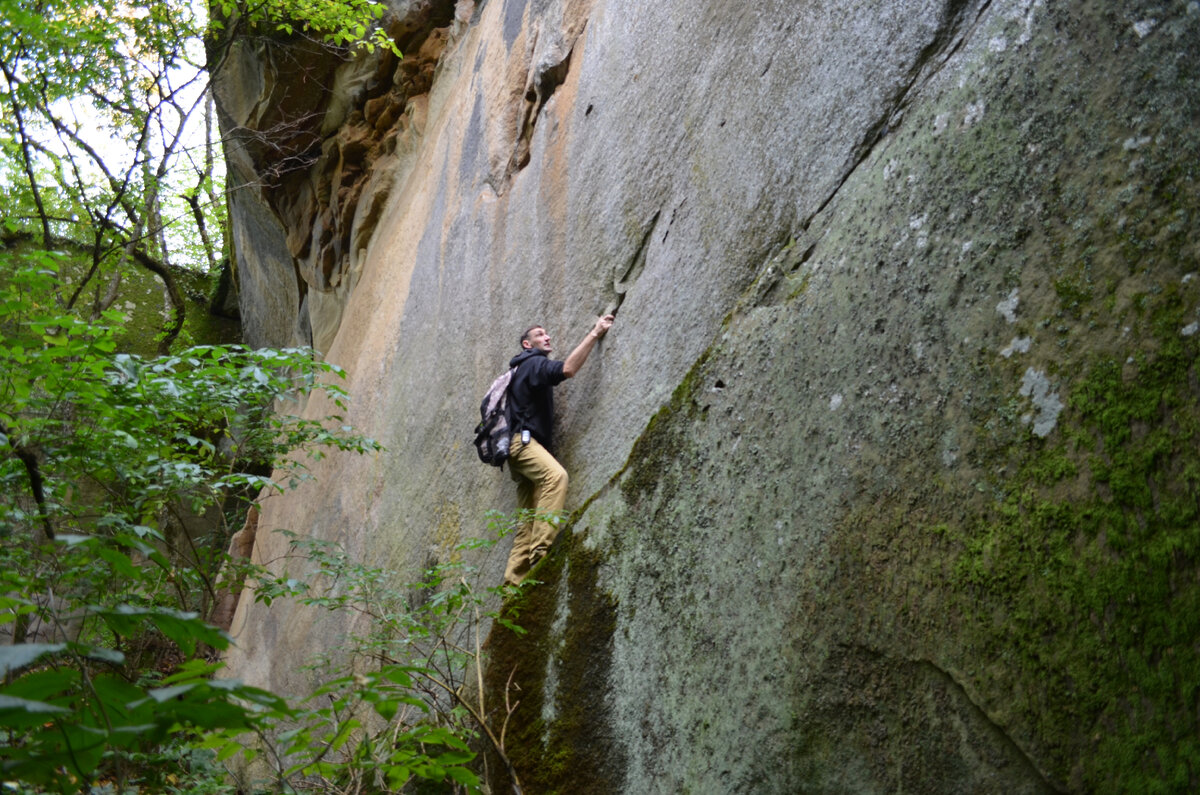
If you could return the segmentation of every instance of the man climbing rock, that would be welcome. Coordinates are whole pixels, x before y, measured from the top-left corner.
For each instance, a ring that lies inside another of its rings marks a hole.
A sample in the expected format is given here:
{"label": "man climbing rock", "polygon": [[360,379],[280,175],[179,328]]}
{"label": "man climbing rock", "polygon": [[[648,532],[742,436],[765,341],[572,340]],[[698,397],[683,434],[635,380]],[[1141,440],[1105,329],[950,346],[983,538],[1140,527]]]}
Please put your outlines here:
{"label": "man climbing rock", "polygon": [[511,359],[509,366],[518,368],[512,377],[509,396],[513,434],[509,458],[510,471],[518,489],[518,511],[523,511],[505,573],[505,584],[517,585],[524,579],[529,569],[545,556],[558,532],[559,513],[564,506],[568,480],[567,473],[553,455],[552,427],[554,418],[553,387],[576,374],[586,361],[597,340],[605,334],[614,322],[614,315],[599,317],[585,337],[563,361],[549,359],[552,339],[541,325],[530,327],[520,338],[521,352]]}

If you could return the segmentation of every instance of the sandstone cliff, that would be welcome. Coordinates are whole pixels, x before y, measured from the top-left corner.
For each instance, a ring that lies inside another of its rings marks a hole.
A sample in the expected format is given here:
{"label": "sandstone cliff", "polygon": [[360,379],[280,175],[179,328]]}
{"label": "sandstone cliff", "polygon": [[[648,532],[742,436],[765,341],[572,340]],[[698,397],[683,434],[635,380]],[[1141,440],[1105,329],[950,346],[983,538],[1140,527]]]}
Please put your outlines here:
{"label": "sandstone cliff", "polygon": [[[324,460],[299,493],[262,502],[254,556],[273,561],[286,550],[274,527],[333,540],[404,578],[482,529],[485,510],[514,506],[509,478],[476,462],[469,438],[480,396],[530,323],[543,323],[567,350],[603,309],[618,306],[617,323],[579,376],[559,389],[561,451],[575,513],[521,613],[529,637],[492,636],[494,688],[517,666],[524,699],[512,730],[515,760],[531,792],[898,792],[1177,791],[1200,785],[1197,697],[1200,669],[1198,315],[1199,3],[1107,0],[919,0],[883,3],[579,0],[394,0],[390,29],[406,55],[341,62],[294,42],[247,42],[220,77],[246,338],[262,344],[311,343],[349,371],[350,422],[388,447],[379,457]],[[352,622],[243,598],[234,620],[233,671],[255,683],[297,693],[307,684],[298,662],[339,646]],[[476,561],[500,581],[504,549]]]}

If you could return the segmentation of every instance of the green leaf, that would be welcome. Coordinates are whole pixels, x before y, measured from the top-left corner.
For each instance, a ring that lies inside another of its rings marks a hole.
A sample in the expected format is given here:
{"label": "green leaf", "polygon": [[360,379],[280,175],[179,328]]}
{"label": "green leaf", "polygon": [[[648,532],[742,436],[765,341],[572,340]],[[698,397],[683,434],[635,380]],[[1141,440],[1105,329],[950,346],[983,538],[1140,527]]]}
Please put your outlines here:
{"label": "green leaf", "polygon": [[137,687],[116,676],[107,675],[95,677],[92,681],[92,687],[103,701],[111,705],[119,705],[126,709],[130,705],[144,700],[145,693]]}
{"label": "green leaf", "polygon": [[15,711],[40,715],[69,713],[68,709],[44,702],[26,699],[0,694],[0,712]]}
{"label": "green leaf", "polygon": [[91,646],[81,648],[80,652],[83,656],[93,660],[104,662],[114,665],[121,665],[125,663],[125,654],[117,650],[101,647]]}
{"label": "green leaf", "polygon": [[393,791],[399,791],[411,779],[411,772],[408,767],[401,765],[394,765],[386,767],[386,773],[389,786]]}
{"label": "green leaf", "polygon": [[69,747],[73,770],[80,775],[88,776],[97,768],[106,749],[108,739],[106,733],[83,726],[66,724],[60,727],[61,732],[65,738]]}
{"label": "green leaf", "polygon": [[480,786],[481,782],[479,778],[474,772],[467,768],[461,767],[451,767],[446,770],[446,775],[453,780],[468,787],[476,787]]}
{"label": "green leaf", "polygon": [[2,689],[5,694],[13,697],[44,701],[68,692],[80,681],[81,676],[78,670],[66,667],[60,667],[26,673]]}
{"label": "green leaf", "polygon": [[96,551],[97,556],[111,564],[116,572],[131,581],[140,579],[141,571],[133,562],[130,558],[117,550],[109,548],[102,548]]}
{"label": "green leaf", "polygon": [[64,651],[67,647],[66,643],[47,644],[43,643],[24,643],[20,644],[0,646],[0,677],[7,677],[10,673],[29,666],[44,656]]}
{"label": "green leaf", "polygon": [[379,675],[388,681],[406,688],[412,687],[413,681],[409,672],[419,670],[412,667],[393,665],[384,667],[379,671]]}
{"label": "green leaf", "polygon": [[170,687],[157,688],[147,691],[147,695],[156,702],[162,703],[182,695],[200,686],[200,683],[193,682],[187,684],[168,686]]}
{"label": "green leaf", "polygon": [[224,632],[200,620],[195,613],[182,613],[161,609],[151,615],[152,622],[162,633],[177,643],[185,654],[189,656],[195,653],[197,644],[201,643],[216,649],[226,649],[230,640]]}
{"label": "green leaf", "polygon": [[136,449],[139,445],[138,441],[132,435],[125,431],[121,430],[114,430],[112,433],[120,444],[125,447],[131,449]]}
{"label": "green leaf", "polygon": [[135,525],[132,529],[139,537],[143,538],[147,537],[158,540],[164,540],[161,534],[156,530],[150,527],[143,525]]}
{"label": "green leaf", "polygon": [[107,626],[116,634],[124,636],[132,636],[138,631],[143,622],[144,615],[137,613],[127,613],[120,610],[113,610],[101,608],[93,608],[94,612],[98,613]]}
{"label": "green leaf", "polygon": [[214,675],[224,665],[218,662],[212,663],[202,659],[192,659],[186,661],[179,666],[177,672],[163,679],[161,684],[173,684],[188,681],[207,679]]}
{"label": "green leaf", "polygon": [[246,708],[230,701],[199,701],[186,699],[170,713],[179,723],[203,729],[232,728],[249,727],[252,723],[252,716]]}
{"label": "green leaf", "polygon": [[346,743],[350,741],[355,730],[361,728],[361,723],[353,718],[344,722],[341,727],[336,736],[330,740],[329,745],[332,749],[337,750],[343,747]]}
{"label": "green leaf", "polygon": [[238,752],[242,750],[243,746],[233,741],[227,741],[218,751],[215,756],[215,761],[220,762],[224,762],[235,756]]}
{"label": "green leaf", "polygon": [[437,764],[445,766],[458,765],[464,764],[471,761],[475,758],[476,754],[468,751],[450,751],[437,756],[434,760]]}

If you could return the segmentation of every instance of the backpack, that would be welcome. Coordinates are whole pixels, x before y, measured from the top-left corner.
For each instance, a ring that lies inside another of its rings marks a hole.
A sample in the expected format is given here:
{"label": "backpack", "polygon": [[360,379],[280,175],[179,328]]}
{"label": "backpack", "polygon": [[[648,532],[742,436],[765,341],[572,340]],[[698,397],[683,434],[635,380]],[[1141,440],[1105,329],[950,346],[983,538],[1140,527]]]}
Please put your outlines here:
{"label": "backpack", "polygon": [[518,368],[514,367],[504,372],[493,381],[486,392],[480,406],[481,420],[475,429],[475,444],[480,460],[488,464],[501,467],[508,458],[511,441],[511,433],[508,406],[509,387],[513,376]]}

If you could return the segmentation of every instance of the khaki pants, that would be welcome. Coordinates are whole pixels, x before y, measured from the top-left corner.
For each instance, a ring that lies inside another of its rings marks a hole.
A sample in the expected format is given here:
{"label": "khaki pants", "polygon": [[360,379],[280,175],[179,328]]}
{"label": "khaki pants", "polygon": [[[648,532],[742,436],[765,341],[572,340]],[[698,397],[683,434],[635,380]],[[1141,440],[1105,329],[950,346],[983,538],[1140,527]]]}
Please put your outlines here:
{"label": "khaki pants", "polygon": [[525,577],[530,568],[544,556],[556,537],[567,490],[568,478],[566,471],[550,453],[535,438],[523,445],[519,434],[513,437],[508,461],[512,478],[517,482],[518,506],[521,516],[506,569],[505,582],[514,585],[519,584]]}

